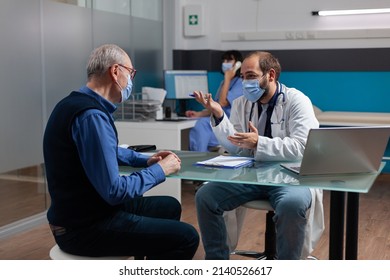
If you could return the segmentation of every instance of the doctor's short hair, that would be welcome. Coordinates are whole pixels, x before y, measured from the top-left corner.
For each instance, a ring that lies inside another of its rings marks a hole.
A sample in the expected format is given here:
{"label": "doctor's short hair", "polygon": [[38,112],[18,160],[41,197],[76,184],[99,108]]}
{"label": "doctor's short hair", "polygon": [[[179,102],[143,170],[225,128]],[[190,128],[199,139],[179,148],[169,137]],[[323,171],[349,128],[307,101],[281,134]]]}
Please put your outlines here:
{"label": "doctor's short hair", "polygon": [[264,73],[266,73],[270,71],[270,69],[274,69],[276,81],[278,82],[281,71],[281,66],[277,58],[270,53],[269,52],[259,51],[255,51],[250,53],[244,58],[248,58],[254,56],[258,57],[259,65],[260,70]]}
{"label": "doctor's short hair", "polygon": [[126,52],[118,46],[113,44],[105,44],[98,47],[91,52],[87,66],[87,76],[89,81],[92,76],[102,76],[112,65],[117,63],[120,64],[125,64]]}

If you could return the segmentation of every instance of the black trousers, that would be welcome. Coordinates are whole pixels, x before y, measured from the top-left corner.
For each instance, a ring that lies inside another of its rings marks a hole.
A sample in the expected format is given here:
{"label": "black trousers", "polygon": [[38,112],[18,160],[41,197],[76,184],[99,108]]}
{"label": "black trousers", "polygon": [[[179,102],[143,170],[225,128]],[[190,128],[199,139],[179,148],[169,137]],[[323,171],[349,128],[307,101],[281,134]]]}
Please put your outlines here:
{"label": "black trousers", "polygon": [[196,230],[193,226],[180,221],[181,213],[181,205],[176,199],[166,196],[152,196],[134,199],[125,205],[122,210],[118,211],[110,217],[86,227],[75,229],[66,229],[53,233],[56,241],[60,248],[66,252],[78,255],[98,257],[99,256],[144,256],[148,259],[162,259],[179,260],[192,259],[199,245],[199,236]]}

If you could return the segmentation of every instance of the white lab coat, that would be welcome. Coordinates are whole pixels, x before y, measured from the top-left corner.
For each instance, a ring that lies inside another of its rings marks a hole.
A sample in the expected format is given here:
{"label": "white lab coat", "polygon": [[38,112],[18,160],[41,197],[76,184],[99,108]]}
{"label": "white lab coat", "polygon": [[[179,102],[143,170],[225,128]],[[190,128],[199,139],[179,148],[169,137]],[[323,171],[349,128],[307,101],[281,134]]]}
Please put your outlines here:
{"label": "white lab coat", "polygon": [[[273,138],[259,136],[258,143],[256,151],[240,148],[230,143],[227,139],[227,135],[232,135],[236,132],[247,132],[252,103],[243,96],[238,98],[233,102],[230,119],[224,117],[220,124],[216,126],[214,118],[211,116],[211,125],[216,136],[220,144],[230,153],[245,156],[254,156],[256,161],[291,161],[298,160],[302,158],[309,130],[320,126],[315,116],[312,104],[308,97],[298,90],[293,88],[289,88],[279,83],[281,90],[285,94],[280,94],[276,103],[271,119],[272,134]],[[312,196],[312,200],[311,207],[308,212],[308,222],[306,228],[306,233],[303,251],[301,257],[306,258],[313,250],[320,238],[324,229],[324,221],[322,197],[322,190],[318,189],[310,189]],[[234,250],[237,244],[239,235],[245,214],[244,210],[240,209],[239,212],[233,211],[226,212],[224,215],[228,232],[228,240],[230,249]],[[253,110],[251,120],[257,128],[259,116],[257,110]]]}

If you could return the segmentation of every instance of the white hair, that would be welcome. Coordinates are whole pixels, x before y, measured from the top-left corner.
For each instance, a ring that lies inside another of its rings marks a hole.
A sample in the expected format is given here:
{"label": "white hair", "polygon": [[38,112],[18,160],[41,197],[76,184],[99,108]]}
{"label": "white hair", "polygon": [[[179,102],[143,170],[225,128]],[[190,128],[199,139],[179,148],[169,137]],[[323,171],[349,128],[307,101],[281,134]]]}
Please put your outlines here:
{"label": "white hair", "polygon": [[116,63],[121,64],[125,63],[126,52],[122,49],[116,45],[112,44],[105,44],[93,50],[89,58],[87,66],[87,72],[88,80],[93,76],[100,76],[106,72],[112,65]]}

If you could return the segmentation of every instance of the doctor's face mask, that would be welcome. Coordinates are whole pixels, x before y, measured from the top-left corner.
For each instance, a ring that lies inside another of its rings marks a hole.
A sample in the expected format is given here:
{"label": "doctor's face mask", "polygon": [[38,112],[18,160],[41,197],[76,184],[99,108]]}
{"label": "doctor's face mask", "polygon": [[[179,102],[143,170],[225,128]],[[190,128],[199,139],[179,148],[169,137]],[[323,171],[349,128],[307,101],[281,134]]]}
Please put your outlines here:
{"label": "doctor's face mask", "polygon": [[[260,86],[260,81],[257,79],[251,79],[249,80],[243,80],[242,84],[243,90],[243,94],[245,98],[252,102],[255,102],[259,100],[263,95],[265,91],[265,89]],[[261,80],[266,74],[265,74],[259,79]]]}

